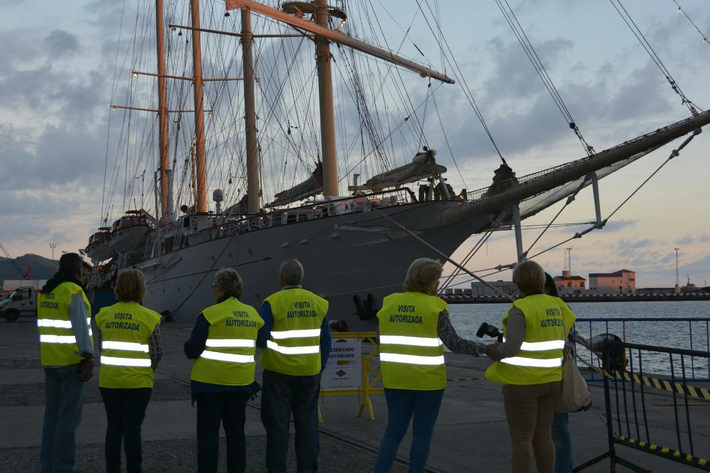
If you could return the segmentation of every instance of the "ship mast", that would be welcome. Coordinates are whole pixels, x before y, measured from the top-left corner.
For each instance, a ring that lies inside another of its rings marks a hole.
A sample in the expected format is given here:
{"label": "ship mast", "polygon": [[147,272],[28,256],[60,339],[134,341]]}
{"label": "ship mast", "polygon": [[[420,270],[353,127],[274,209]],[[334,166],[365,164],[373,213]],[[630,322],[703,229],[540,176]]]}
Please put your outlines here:
{"label": "ship mast", "polygon": [[260,211],[259,194],[258,153],[256,131],[256,122],[254,80],[254,70],[252,53],[253,35],[251,28],[251,12],[246,9],[241,10],[242,29],[241,38],[243,62],[245,113],[245,126],[247,161],[247,190],[248,214],[256,214]]}
{"label": "ship mast", "polygon": [[[311,33],[315,35],[319,91],[323,169],[323,193],[326,199],[338,196],[338,180],[331,66],[332,57],[329,46],[330,41],[336,42],[414,71],[423,76],[449,83],[455,82],[445,75],[434,70],[340,32],[329,28],[330,10],[325,0],[313,0],[313,22],[302,18],[302,14],[298,15],[287,13],[251,0],[225,0],[227,10],[241,9],[243,13],[253,11]],[[258,169],[255,163],[255,171],[249,173],[249,183],[253,178],[258,189]],[[244,61],[245,73],[245,103],[246,101],[248,72],[245,57]],[[251,32],[246,30],[244,24],[244,16],[242,16],[243,32],[251,39]],[[250,190],[248,195],[250,212],[252,199]],[[250,144],[247,140],[248,164],[249,168],[249,154]],[[247,49],[245,39],[243,35],[243,49]],[[251,128],[247,120],[247,134]],[[251,72],[253,78],[253,66]]]}
{"label": "ship mast", "polygon": [[[335,123],[331,66],[331,54],[329,44],[329,40],[321,36],[316,36],[316,54],[319,88],[319,97],[321,128],[323,174],[323,194],[326,199],[338,196],[337,152],[336,147]],[[330,16],[326,0],[315,0],[315,20],[318,25],[327,30]]]}
{"label": "ship mast", "polygon": [[168,122],[167,99],[165,68],[165,60],[163,2],[162,0],[156,0],[156,29],[157,51],[158,84],[159,106],[158,110],[159,124],[159,143],[162,216],[163,221],[167,223],[171,220],[172,204],[171,200],[170,169],[168,146]]}
{"label": "ship mast", "polygon": [[194,105],[195,121],[195,146],[197,159],[196,163],[197,173],[197,198],[195,204],[195,213],[207,213],[206,196],[206,169],[204,124],[203,103],[203,86],[201,52],[200,33],[199,0],[191,0],[192,30],[193,66]]}

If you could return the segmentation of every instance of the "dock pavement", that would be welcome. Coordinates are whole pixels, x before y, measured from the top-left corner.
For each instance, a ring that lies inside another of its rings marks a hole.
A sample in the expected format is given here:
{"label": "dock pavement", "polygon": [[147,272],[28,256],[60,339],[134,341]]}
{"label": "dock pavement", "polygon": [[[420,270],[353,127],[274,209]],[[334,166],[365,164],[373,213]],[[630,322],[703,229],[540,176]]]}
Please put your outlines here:
{"label": "dock pavement", "polygon": [[[435,428],[428,465],[430,472],[510,472],[510,446],[500,386],[483,379],[483,374],[489,363],[488,359],[448,353],[446,357],[448,378],[460,381],[449,381]],[[38,472],[44,402],[44,374],[40,365],[36,318],[21,318],[15,323],[0,322],[0,473]],[[191,325],[167,323],[162,326],[164,355],[155,377],[155,386],[143,426],[143,464],[145,472],[196,472],[196,413],[190,402],[189,378],[192,362],[185,358],[182,347],[190,332]],[[372,395],[375,418],[373,422],[366,413],[358,418],[358,396],[321,397],[319,404],[323,416],[319,468],[320,472],[373,472],[378,447],[386,426],[386,404],[383,394]],[[77,432],[76,470],[81,473],[105,472],[103,452],[106,418],[98,387],[98,366],[87,384],[81,423]],[[587,412],[570,414],[570,427],[576,466],[607,450],[606,426],[602,421],[604,409],[603,390],[599,382],[592,385],[593,407]],[[265,472],[265,435],[258,409],[260,400],[258,396],[247,408],[247,472]],[[649,396],[649,423],[655,423],[663,429],[658,444],[668,441],[670,446],[675,439],[672,407],[667,407],[668,395],[659,394],[657,399]],[[683,472],[698,471],[687,466],[631,449],[617,446],[618,455],[655,472]],[[696,456],[710,457],[710,409],[700,406],[692,409]],[[405,473],[412,427],[401,444],[392,473]],[[609,461],[604,461],[584,471],[593,473],[609,471]],[[220,471],[226,471],[223,431],[220,452]],[[289,471],[296,471],[294,450],[289,454]]]}

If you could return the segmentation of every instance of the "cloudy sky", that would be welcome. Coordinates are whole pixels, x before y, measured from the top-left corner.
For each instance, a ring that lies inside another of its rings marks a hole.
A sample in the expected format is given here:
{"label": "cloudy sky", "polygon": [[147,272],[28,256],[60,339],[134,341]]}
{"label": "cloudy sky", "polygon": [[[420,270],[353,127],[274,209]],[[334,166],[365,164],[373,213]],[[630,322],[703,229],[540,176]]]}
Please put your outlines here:
{"label": "cloudy sky", "polygon": [[[0,20],[0,133],[0,241],[15,257],[29,252],[50,256],[49,242],[56,242],[58,250],[74,251],[83,246],[100,221],[105,164],[114,155],[109,138],[110,104],[117,88],[116,42],[130,36],[130,25],[135,16],[135,1],[79,0],[69,2],[0,1],[3,11]],[[588,142],[598,151],[685,117],[689,113],[609,2],[573,2],[558,0],[508,0]],[[607,228],[543,254],[537,259],[554,275],[563,269],[566,247],[572,248],[572,271],[581,274],[629,269],[637,272],[637,286],[669,286],[675,283],[675,246],[680,248],[681,277],[702,286],[710,279],[710,217],[707,180],[710,173],[710,136],[707,131],[697,138],[612,218]],[[583,153],[493,1],[440,0],[437,11],[450,47],[504,157],[520,176],[583,156]],[[627,0],[623,3],[686,95],[702,109],[710,107],[710,47],[672,0]],[[438,98],[455,164],[443,143],[439,145],[441,163],[449,167],[453,187],[479,188],[488,184],[499,159],[458,87],[442,91]],[[393,44],[403,44],[402,53],[416,57],[414,42],[433,66],[442,67],[437,45],[412,0],[370,0],[370,4],[386,6],[381,22]],[[602,214],[607,215],[668,157],[672,144],[601,182]],[[513,234],[500,232],[485,246],[468,266],[475,271],[515,260]],[[710,11],[705,0],[677,0],[702,34],[710,35]],[[557,221],[564,223],[588,222],[595,216],[590,192],[585,192]],[[530,253],[553,246],[585,227],[561,227],[547,233]],[[559,208],[553,208],[529,220],[524,237],[527,247],[540,233],[533,225],[547,223]],[[460,259],[469,249],[474,237],[455,254]],[[412,24],[408,40],[403,41],[403,27]],[[492,278],[510,279],[509,272]],[[432,130],[430,140],[442,137]]]}

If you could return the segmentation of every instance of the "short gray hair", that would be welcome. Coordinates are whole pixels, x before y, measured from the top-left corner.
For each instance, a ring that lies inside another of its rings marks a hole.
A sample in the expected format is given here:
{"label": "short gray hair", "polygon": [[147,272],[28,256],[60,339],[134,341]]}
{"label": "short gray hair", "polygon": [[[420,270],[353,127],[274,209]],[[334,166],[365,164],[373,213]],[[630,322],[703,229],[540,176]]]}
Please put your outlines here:
{"label": "short gray hair", "polygon": [[443,270],[443,266],[439,261],[428,258],[418,258],[412,262],[408,269],[404,286],[405,290],[409,292],[420,292],[428,294],[434,294]]}
{"label": "short gray hair", "polygon": [[282,261],[279,268],[279,274],[284,283],[291,286],[300,285],[304,276],[304,269],[302,264],[296,258]]}
{"label": "short gray hair", "polygon": [[241,296],[243,289],[243,280],[235,269],[231,268],[221,268],[215,275],[215,287],[223,291],[225,296],[238,298]]}

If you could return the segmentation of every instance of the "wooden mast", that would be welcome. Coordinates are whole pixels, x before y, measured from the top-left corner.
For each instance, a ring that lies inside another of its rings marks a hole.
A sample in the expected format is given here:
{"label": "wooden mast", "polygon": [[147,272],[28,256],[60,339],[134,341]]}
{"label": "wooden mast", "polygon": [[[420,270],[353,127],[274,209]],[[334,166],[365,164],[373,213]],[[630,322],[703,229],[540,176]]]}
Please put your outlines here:
{"label": "wooden mast", "polygon": [[256,214],[260,211],[259,192],[259,178],[258,155],[256,128],[255,95],[254,90],[254,72],[252,51],[253,35],[251,28],[251,12],[247,9],[241,9],[242,30],[241,36],[243,63],[244,95],[245,111],[245,126],[247,162],[247,213]]}
{"label": "wooden mast", "polygon": [[158,113],[159,121],[159,143],[161,194],[162,216],[162,220],[167,223],[171,220],[172,205],[170,180],[168,176],[170,172],[170,166],[168,146],[168,123],[167,100],[165,69],[165,60],[163,2],[162,0],[156,0],[156,24],[158,87],[159,103]]}
{"label": "wooden mast", "polygon": [[195,123],[195,140],[197,176],[197,198],[195,204],[195,213],[207,213],[206,192],[206,171],[205,144],[203,106],[203,87],[201,54],[200,33],[199,0],[191,0],[192,30],[193,70],[194,101]]}
{"label": "wooden mast", "polygon": [[[326,199],[338,196],[337,148],[336,143],[331,64],[332,57],[329,46],[329,40],[321,36],[316,36],[316,54],[319,88],[319,97],[321,128],[323,174],[323,194]],[[315,19],[317,24],[323,28],[328,28],[330,14],[326,0],[315,0]]]}

